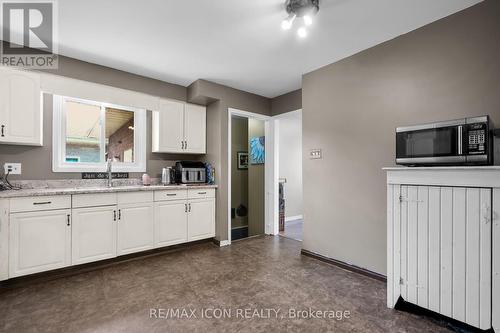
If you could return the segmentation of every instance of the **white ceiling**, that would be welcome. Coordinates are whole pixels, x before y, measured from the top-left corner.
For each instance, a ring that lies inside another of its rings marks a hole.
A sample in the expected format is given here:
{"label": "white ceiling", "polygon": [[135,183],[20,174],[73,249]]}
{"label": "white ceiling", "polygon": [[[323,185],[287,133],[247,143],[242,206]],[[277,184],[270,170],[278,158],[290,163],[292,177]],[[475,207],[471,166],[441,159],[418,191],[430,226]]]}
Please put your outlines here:
{"label": "white ceiling", "polygon": [[281,20],[286,16],[283,6],[284,0],[64,0],[59,3],[59,54],[186,86],[198,79],[204,79],[272,98],[301,87],[301,75],[408,32],[480,2],[480,0],[321,0],[321,7],[307,38],[299,39],[294,30],[284,31],[280,28]]}

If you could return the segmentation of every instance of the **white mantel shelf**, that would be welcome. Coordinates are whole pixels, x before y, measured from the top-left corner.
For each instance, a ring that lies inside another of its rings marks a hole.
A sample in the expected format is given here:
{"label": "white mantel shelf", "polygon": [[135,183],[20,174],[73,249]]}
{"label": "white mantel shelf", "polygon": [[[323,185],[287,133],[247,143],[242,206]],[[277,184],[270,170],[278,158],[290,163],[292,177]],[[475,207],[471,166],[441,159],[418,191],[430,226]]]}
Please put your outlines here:
{"label": "white mantel shelf", "polygon": [[479,187],[494,188],[500,188],[500,166],[452,166],[450,167],[391,167],[383,168],[387,173],[387,184],[395,184],[437,186]]}

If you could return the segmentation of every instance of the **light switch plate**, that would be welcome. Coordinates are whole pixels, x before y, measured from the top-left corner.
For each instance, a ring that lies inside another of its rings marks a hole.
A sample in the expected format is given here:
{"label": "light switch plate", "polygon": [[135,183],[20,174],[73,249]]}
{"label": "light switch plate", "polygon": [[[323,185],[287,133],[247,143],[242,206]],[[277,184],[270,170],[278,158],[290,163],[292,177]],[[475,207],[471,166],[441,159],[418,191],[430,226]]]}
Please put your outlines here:
{"label": "light switch plate", "polygon": [[21,175],[22,169],[22,164],[20,163],[5,163],[4,166],[4,170],[5,174],[16,175]]}
{"label": "light switch plate", "polygon": [[310,159],[322,159],[322,150],[320,149],[311,149],[310,152]]}

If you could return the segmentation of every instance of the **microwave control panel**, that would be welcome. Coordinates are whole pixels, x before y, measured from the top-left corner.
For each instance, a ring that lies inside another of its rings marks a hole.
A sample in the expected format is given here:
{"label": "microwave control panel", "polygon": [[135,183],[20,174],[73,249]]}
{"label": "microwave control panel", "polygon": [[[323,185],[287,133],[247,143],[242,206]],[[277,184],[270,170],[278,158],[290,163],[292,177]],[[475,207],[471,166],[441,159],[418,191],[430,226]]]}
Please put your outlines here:
{"label": "microwave control panel", "polygon": [[466,142],[468,149],[468,154],[486,154],[487,150],[487,123],[478,123],[474,124],[468,125],[467,130],[467,142]]}

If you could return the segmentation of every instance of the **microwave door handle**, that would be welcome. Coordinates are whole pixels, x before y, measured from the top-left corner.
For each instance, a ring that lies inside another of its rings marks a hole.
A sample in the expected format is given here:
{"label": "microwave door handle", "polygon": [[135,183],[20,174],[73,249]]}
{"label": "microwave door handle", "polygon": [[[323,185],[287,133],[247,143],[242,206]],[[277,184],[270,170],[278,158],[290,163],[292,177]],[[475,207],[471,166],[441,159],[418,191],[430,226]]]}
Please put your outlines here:
{"label": "microwave door handle", "polygon": [[463,126],[461,125],[459,126],[458,127],[458,155],[463,155]]}

